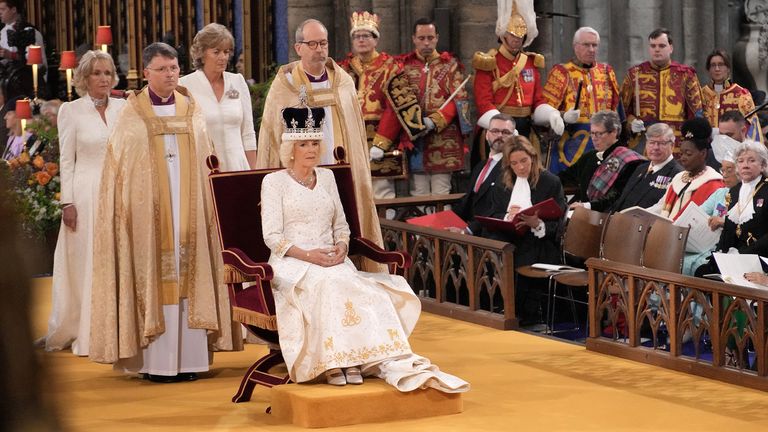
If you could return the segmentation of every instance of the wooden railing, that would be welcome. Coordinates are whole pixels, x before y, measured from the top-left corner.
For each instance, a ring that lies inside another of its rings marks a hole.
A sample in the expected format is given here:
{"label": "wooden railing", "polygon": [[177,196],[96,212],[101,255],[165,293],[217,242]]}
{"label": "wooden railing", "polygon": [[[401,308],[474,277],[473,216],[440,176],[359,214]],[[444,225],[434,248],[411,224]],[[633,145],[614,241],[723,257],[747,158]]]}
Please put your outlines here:
{"label": "wooden railing", "polygon": [[766,324],[766,304],[768,300],[768,290],[755,289],[593,258],[586,262],[589,269],[589,336],[586,343],[587,349],[762,390],[768,390],[768,367],[766,360],[768,353],[768,328]]}
{"label": "wooden railing", "polygon": [[404,276],[421,299],[423,310],[498,329],[518,329],[518,320],[515,315],[513,250],[514,246],[508,243],[428,228],[381,218],[381,225],[385,248],[389,250],[403,250],[408,252],[414,261]]}
{"label": "wooden railing", "polygon": [[387,208],[394,208],[398,209],[398,215],[395,219],[401,219],[402,217],[411,215],[416,216],[423,214],[418,208],[421,207],[434,207],[436,212],[443,211],[446,205],[459,201],[464,195],[464,193],[453,193],[455,194],[439,195],[405,197],[401,197],[389,199],[376,199],[375,202],[379,216],[383,219]]}

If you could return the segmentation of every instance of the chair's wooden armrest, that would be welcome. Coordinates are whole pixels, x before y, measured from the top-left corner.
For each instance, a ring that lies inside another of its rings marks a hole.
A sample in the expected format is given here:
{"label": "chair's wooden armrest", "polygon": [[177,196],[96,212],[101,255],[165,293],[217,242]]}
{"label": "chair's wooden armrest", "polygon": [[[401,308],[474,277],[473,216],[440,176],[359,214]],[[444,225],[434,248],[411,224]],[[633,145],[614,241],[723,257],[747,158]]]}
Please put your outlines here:
{"label": "chair's wooden armrest", "polygon": [[411,256],[405,252],[399,251],[386,251],[368,239],[360,237],[355,237],[350,240],[350,248],[349,255],[361,255],[379,263],[393,264],[401,268],[409,268],[411,264]]}
{"label": "chair's wooden armrest", "polygon": [[251,260],[244,252],[237,248],[231,248],[222,251],[223,260],[225,265],[228,265],[233,267],[246,276],[256,277],[262,280],[271,280],[273,277],[273,271],[271,267],[268,263],[257,263]]}
{"label": "chair's wooden armrest", "polygon": [[409,197],[404,197],[384,199],[375,199],[375,206],[380,207],[385,206],[389,207],[412,206],[430,205],[441,204],[446,204],[456,202],[463,198],[464,193],[453,193],[455,194],[436,195]]}

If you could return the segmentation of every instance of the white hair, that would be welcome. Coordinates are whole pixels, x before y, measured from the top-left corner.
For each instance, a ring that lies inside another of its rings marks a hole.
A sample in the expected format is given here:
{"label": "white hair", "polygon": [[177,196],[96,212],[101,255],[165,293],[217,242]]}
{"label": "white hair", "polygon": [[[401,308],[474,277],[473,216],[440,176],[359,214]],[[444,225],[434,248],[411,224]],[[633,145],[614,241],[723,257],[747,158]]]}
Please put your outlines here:
{"label": "white hair", "polygon": [[600,36],[599,34],[595,29],[591,27],[586,26],[580,28],[574,33],[573,40],[573,45],[575,45],[579,42],[582,35],[587,34],[592,34],[596,36],[597,38],[598,44],[600,40]]}
{"label": "white hair", "polygon": [[734,161],[736,161],[741,154],[751,150],[757,157],[761,159],[761,171],[764,176],[768,177],[768,151],[764,145],[758,142],[747,140],[738,145],[734,153]]}

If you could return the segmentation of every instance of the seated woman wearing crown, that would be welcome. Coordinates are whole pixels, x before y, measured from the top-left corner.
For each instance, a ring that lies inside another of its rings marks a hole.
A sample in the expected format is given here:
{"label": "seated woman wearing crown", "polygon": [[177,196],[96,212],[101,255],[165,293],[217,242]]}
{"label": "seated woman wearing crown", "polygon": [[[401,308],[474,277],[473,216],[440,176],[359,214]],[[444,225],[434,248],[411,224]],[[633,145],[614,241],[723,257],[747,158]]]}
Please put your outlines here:
{"label": "seated woman wearing crown", "polygon": [[280,149],[281,162],[286,169],[269,174],[264,179],[261,192],[263,236],[271,252],[269,262],[274,272],[273,286],[281,348],[291,379],[296,382],[310,381],[322,376],[332,385],[363,384],[363,376],[378,376],[402,392],[424,387],[432,387],[445,392],[467,392],[469,384],[458,378],[442,372],[427,359],[413,354],[407,340],[420,315],[420,302],[404,279],[400,276],[358,271],[347,256],[350,231],[344,213],[333,174],[330,170],[317,167],[321,152],[323,109],[287,108],[283,112],[285,128]]}

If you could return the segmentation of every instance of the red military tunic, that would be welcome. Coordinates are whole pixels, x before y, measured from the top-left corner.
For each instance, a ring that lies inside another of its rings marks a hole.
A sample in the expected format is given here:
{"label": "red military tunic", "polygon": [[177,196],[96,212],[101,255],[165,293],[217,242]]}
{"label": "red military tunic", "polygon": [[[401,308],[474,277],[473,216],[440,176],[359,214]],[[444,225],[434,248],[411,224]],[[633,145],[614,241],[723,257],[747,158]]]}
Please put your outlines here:
{"label": "red military tunic", "polygon": [[[369,148],[373,145],[374,138],[379,124],[387,106],[387,100],[384,91],[386,84],[390,78],[401,70],[401,66],[394,57],[386,53],[373,52],[372,59],[368,62],[364,62],[361,58],[350,53],[339,64],[355,81],[358,99],[360,104],[366,129],[366,135]],[[384,178],[401,177],[405,175],[402,156],[398,157],[386,156],[380,161],[371,161],[371,175],[375,178]]]}
{"label": "red military tunic", "polygon": [[[410,166],[413,172],[446,173],[461,170],[464,165],[465,146],[458,119],[459,114],[455,101],[467,99],[466,90],[462,88],[454,99],[441,109],[443,104],[464,80],[463,66],[459,60],[448,52],[439,53],[435,52],[427,60],[415,51],[398,57],[412,90],[417,95],[423,116],[430,118],[435,124],[436,128],[421,139],[423,148],[423,166]],[[403,130],[390,103],[380,122],[373,144],[387,151],[399,136],[402,148],[411,149],[415,145]]]}
{"label": "red military tunic", "polygon": [[[679,153],[680,135],[680,127],[684,121],[702,113],[701,89],[694,68],[674,62],[662,68],[657,67],[650,62],[644,62],[629,69],[622,84],[621,97],[627,116],[628,123],[637,118],[643,120],[647,125],[661,121],[672,127],[677,138],[674,149],[675,154]],[[635,90],[639,86],[639,113],[637,112]]]}
{"label": "red military tunic", "polygon": [[712,127],[718,127],[720,117],[724,112],[735,110],[745,114],[753,110],[755,106],[750,92],[737,84],[726,81],[723,89],[720,93],[716,92],[712,83],[701,88],[704,114]]}
{"label": "red military tunic", "polygon": [[529,117],[536,107],[545,102],[542,93],[539,69],[544,67],[544,58],[540,54],[528,52],[520,52],[515,56],[502,44],[498,50],[491,50],[486,53],[476,52],[473,58],[473,66],[476,71],[474,83],[474,95],[478,118],[489,111],[495,109],[515,117]]}

